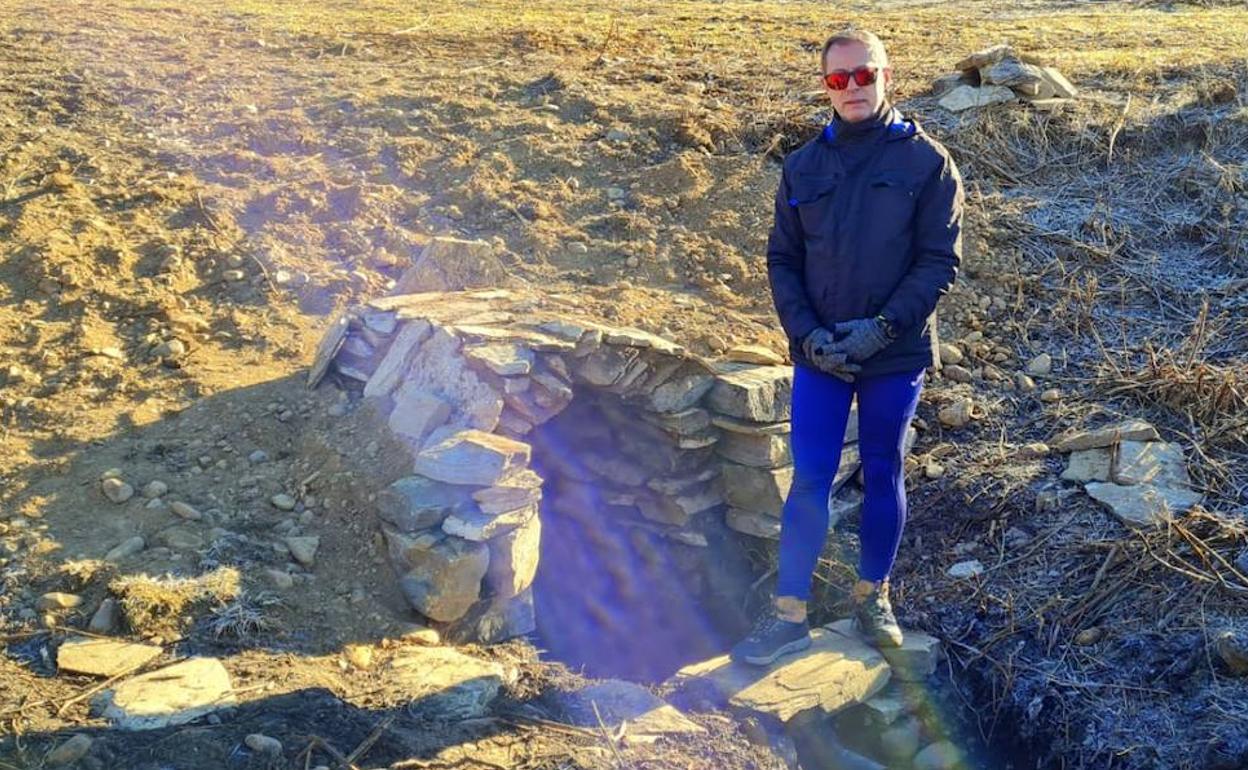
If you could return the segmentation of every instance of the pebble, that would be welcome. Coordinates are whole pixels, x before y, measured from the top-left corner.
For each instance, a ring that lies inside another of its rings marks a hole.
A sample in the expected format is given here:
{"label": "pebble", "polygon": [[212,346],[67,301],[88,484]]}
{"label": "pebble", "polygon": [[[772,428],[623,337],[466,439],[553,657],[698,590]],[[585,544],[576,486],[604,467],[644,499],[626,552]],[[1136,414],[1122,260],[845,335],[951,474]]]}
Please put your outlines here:
{"label": "pebble", "polygon": [[238,282],[244,280],[246,277],[246,273],[240,269],[231,269],[223,272],[222,276],[225,281],[232,282]]}
{"label": "pebble", "polygon": [[970,383],[973,379],[972,373],[964,367],[956,364],[950,364],[943,367],[941,371],[946,378],[954,382],[961,383]]}
{"label": "pebble", "polygon": [[963,398],[942,408],[937,415],[941,424],[951,428],[961,428],[971,421],[974,411],[974,402],[968,398]]}
{"label": "pebble", "polygon": [[927,479],[937,479],[943,477],[945,473],[945,469],[943,465],[935,462],[928,462],[924,468],[924,474]]}
{"label": "pebble", "polygon": [[1016,527],[1010,527],[1004,534],[1005,545],[1009,548],[1014,549],[1023,547],[1029,544],[1032,540],[1032,536],[1020,528]]}
{"label": "pebble", "polygon": [[99,634],[110,634],[116,630],[119,625],[119,606],[116,600],[112,598],[106,598],[101,603],[89,622],[88,631]]}
{"label": "pebble", "polygon": [[327,414],[331,417],[341,417],[345,415],[347,411],[346,406],[341,403],[333,403],[327,410]]}
{"label": "pebble", "polygon": [[152,351],[153,357],[164,360],[174,359],[182,357],[186,352],[186,346],[181,340],[175,339],[171,339],[158,344]]}
{"label": "pebble", "polygon": [[265,571],[274,585],[278,590],[286,590],[292,588],[294,584],[294,580],[290,574],[282,570],[274,569],[269,569]]}
{"label": "pebble", "polygon": [[136,535],[124,541],[113,548],[105,555],[104,559],[111,562],[120,560],[136,554],[142,551],[146,546],[146,542],[142,536]]}
{"label": "pebble", "polygon": [[606,192],[609,200],[621,200],[627,195],[626,191],[618,187],[609,187]]}
{"label": "pebble", "polygon": [[940,359],[942,364],[951,365],[961,364],[965,357],[961,349],[957,346],[951,343],[941,343],[939,347]]}
{"label": "pebble", "polygon": [[434,646],[439,645],[441,640],[439,632],[435,629],[417,624],[404,625],[400,638],[402,641],[429,646]]}
{"label": "pebble", "polygon": [[567,247],[569,252],[576,254],[584,254],[588,253],[588,247],[586,244],[579,242],[570,242]]}
{"label": "pebble", "polygon": [[271,504],[276,508],[283,511],[293,511],[297,503],[294,497],[285,493],[279,493],[272,496],[270,500]]}
{"label": "pebble", "polygon": [[1216,644],[1218,654],[1234,676],[1248,676],[1248,635],[1229,630],[1219,634]]}
{"label": "pebble", "polygon": [[132,486],[121,479],[116,477],[110,477],[101,482],[101,488],[105,496],[111,501],[118,504],[123,503],[130,499],[134,494],[134,490]]}
{"label": "pebble", "polygon": [[1032,359],[1027,366],[1027,372],[1029,375],[1044,376],[1051,373],[1053,364],[1052,357],[1047,353],[1041,353]]}
{"label": "pebble", "polygon": [[246,746],[257,753],[268,754],[281,754],[283,749],[281,742],[272,737],[261,734],[251,734],[245,737],[244,742]]}
{"label": "pebble", "polygon": [[626,266],[630,268],[636,268],[639,266],[640,262],[639,258],[634,255],[627,258],[625,262]]}
{"label": "pebble", "polygon": [[161,497],[168,492],[168,486],[165,482],[158,480],[153,480],[146,485],[143,490],[143,496],[148,499],[153,499]]}
{"label": "pebble", "polygon": [[263,450],[257,449],[249,454],[248,457],[249,462],[253,464],[261,464],[266,462],[270,459],[268,453]]}
{"label": "pebble", "polygon": [[292,557],[303,566],[310,567],[314,565],[316,552],[319,546],[319,537],[313,536],[287,536],[283,542],[289,550]]}
{"label": "pebble", "polygon": [[961,753],[955,745],[948,741],[941,741],[930,745],[918,753],[912,760],[912,767],[916,770],[953,770],[961,765]]}
{"label": "pebble", "polygon": [[1047,444],[1040,442],[1033,442],[1020,447],[1015,454],[1015,459],[1021,461],[1043,458],[1049,454],[1050,449]]}
{"label": "pebble", "polygon": [[73,764],[83,758],[90,751],[94,739],[82,734],[76,734],[53,749],[44,759],[44,765],[56,767]]}
{"label": "pebble", "polygon": [[964,579],[976,576],[982,574],[984,570],[983,565],[977,560],[969,560],[953,564],[947,571],[947,575],[956,579]]}
{"label": "pebble", "polygon": [[1015,379],[1017,388],[1024,392],[1029,392],[1035,390],[1036,384],[1033,378],[1024,373],[1018,373]]}
{"label": "pebble", "polygon": [[106,470],[100,474],[99,479],[102,482],[110,478],[120,478],[123,474],[122,469],[114,467]]}
{"label": "pebble", "polygon": [[1054,403],[1061,400],[1061,390],[1055,388],[1045,390],[1041,393],[1040,398],[1041,401],[1047,403]]}
{"label": "pebble", "polygon": [[1103,638],[1105,629],[1095,626],[1084,629],[1077,633],[1074,638],[1074,643],[1081,646],[1089,646],[1095,644]]}
{"label": "pebble", "polygon": [[189,504],[182,501],[174,501],[169,505],[172,512],[182,518],[189,520],[199,520],[203,518],[203,514]]}
{"label": "pebble", "polygon": [[71,609],[79,606],[83,603],[83,599],[80,595],[58,592],[49,592],[39,597],[36,601],[35,606],[36,610],[43,611],[58,609]]}

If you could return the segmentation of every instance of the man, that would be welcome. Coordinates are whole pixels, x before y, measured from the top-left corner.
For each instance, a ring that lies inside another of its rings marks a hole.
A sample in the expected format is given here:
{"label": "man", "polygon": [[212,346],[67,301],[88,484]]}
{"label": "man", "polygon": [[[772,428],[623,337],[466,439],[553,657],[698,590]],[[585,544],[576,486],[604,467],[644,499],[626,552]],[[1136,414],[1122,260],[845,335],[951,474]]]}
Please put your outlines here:
{"label": "man", "polygon": [[820,54],[823,85],[836,115],[819,136],[786,157],[775,205],[775,218],[768,245],[768,271],[774,302],[795,362],[791,442],[795,476],[783,509],[776,594],[772,609],[732,651],[734,659],[761,666],[811,645],[806,609],[814,569],[827,534],[829,493],[837,468],[852,399],[857,397],[865,496],[860,531],[862,550],[853,596],[855,622],[866,639],[879,646],[899,646],[903,639],[889,600],[888,582],[905,522],[904,437],[917,405],[925,369],[934,362],[934,309],[953,283],[960,262],[963,192],[959,175],[946,150],[893,107],[887,97],[893,74],[881,40],[870,32],[848,28],[829,37]]}

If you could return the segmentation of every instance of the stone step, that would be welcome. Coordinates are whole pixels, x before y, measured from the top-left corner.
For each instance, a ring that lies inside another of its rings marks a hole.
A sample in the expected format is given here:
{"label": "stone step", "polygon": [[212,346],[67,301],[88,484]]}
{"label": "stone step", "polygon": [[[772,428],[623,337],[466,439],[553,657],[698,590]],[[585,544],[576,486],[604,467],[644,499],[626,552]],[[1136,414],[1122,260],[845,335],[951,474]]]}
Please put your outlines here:
{"label": "stone step", "polygon": [[816,708],[825,714],[833,714],[869,699],[886,685],[890,677],[890,667],[882,654],[857,640],[824,628],[812,630],[812,646],[805,651],[784,657],[770,666],[759,667],[733,662],[726,654],[684,667],[669,682],[678,691],[695,692],[718,705],[725,705],[737,711],[787,722],[799,714]]}

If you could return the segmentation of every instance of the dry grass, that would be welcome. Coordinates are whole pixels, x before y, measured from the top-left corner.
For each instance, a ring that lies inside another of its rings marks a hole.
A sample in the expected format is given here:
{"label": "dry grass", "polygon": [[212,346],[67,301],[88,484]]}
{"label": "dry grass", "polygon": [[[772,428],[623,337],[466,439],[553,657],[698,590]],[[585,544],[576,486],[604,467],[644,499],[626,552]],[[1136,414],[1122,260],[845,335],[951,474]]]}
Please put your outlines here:
{"label": "dry grass", "polygon": [[[164,577],[152,577],[145,575],[129,575],[117,578],[110,583],[110,589],[118,598],[127,623],[132,631],[145,637],[159,636],[167,640],[178,637],[190,626],[197,614],[221,608],[237,598],[241,591],[241,575],[235,568],[220,568],[211,572],[191,578]],[[222,623],[229,627],[232,616],[228,613]],[[233,618],[238,620],[238,613],[233,613]]]}

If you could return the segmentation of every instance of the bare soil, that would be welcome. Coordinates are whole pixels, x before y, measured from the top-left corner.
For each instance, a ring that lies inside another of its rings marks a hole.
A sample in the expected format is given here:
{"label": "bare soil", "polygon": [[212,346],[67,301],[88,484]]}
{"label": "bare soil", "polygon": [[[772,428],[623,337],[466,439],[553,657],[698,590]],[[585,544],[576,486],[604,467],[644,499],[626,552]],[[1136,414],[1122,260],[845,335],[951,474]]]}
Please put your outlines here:
{"label": "bare soil", "polygon": [[[97,767],[265,767],[238,745],[247,732],[282,738],[289,764],[314,734],[349,753],[388,715],[397,716],[366,758],[375,768],[417,757],[432,767],[771,767],[776,758],[721,714],[698,715],[710,737],[624,749],[597,733],[567,733],[525,720],[545,694],[581,681],[520,641],[477,652],[511,659],[525,674],[491,722],[436,730],[402,720],[403,692],[342,660],[344,644],[365,643],[386,654],[412,623],[378,547],[368,494],[393,468],[362,476],[352,459],[389,456],[341,390],[303,385],[313,347],[333,311],[386,291],[435,234],[490,240],[515,286],[577,298],[585,313],[664,334],[710,357],[743,342],[784,349],[766,283],[764,252],[780,158],[827,119],[813,72],[829,6],[809,3],[628,3],[589,8],[563,2],[325,3],[0,2],[0,642],[0,767],[39,767],[45,750],[76,731],[95,735]],[[1216,631],[1248,628],[1241,601],[1248,579],[1228,566],[1248,544],[1242,522],[1248,504],[1244,287],[1248,289],[1248,67],[1243,59],[1248,20],[1236,4],[856,2],[847,7],[888,41],[898,75],[897,100],[952,150],[969,184],[965,271],[942,305],[941,335],[1010,382],[931,380],[911,484],[912,517],[895,582],[905,623],[939,635],[950,649],[951,724],[967,719],[989,750],[1029,750],[1038,767],[1237,767],[1248,692],[1209,652]],[[240,589],[126,633],[164,644],[170,657],[210,652],[226,661],[244,704],[220,723],[142,735],[112,734],[77,698],[96,683],[54,675],[54,648],[127,573],[197,577],[222,568],[239,569]],[[1185,446],[1207,502],[1181,529],[1145,537],[1126,530],[1077,489],[1060,487],[1061,458],[1017,460],[1016,448],[1073,426],[1144,415]],[[956,118],[937,107],[928,84],[968,52],[1004,41],[1059,66],[1085,97],[1051,114],[1016,104]],[[188,522],[136,495],[119,505],[101,495],[99,477],[114,467],[138,491],[155,479],[203,516]],[[314,570],[296,570],[272,543],[274,531],[321,537]],[[835,617],[848,573],[833,551],[823,566],[819,617]],[[970,394],[987,417],[952,431],[934,419],[940,405]],[[1059,362],[1034,392],[1014,388],[1015,375],[1039,351]],[[949,563],[974,556],[992,568],[972,592],[944,575]],[[141,559],[117,569],[97,560],[136,533],[149,542]],[[83,607],[44,616],[32,604],[51,589],[81,593]],[[1010,527],[1022,529],[1033,545],[1007,550]],[[267,570],[291,573],[294,589],[280,589]],[[291,512],[270,503],[281,492],[297,499]]]}

